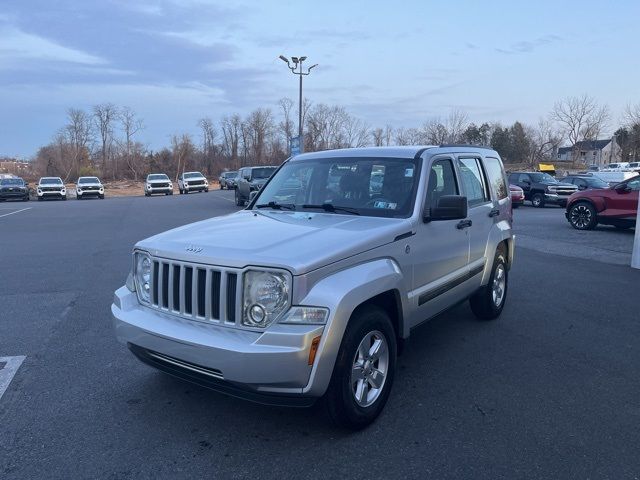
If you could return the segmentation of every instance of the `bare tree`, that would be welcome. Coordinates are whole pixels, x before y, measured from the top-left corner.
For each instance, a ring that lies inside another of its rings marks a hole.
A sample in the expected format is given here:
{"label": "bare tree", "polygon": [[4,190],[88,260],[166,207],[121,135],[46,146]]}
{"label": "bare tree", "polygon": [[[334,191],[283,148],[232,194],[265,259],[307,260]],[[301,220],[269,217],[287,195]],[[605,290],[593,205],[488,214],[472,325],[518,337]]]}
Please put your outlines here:
{"label": "bare tree", "polygon": [[384,131],[383,129],[378,127],[372,130],[371,133],[373,139],[373,143],[375,147],[383,146],[384,142]]}
{"label": "bare tree", "polygon": [[94,134],[91,118],[85,111],[78,109],[70,108],[67,112],[67,116],[68,122],[64,129],[67,141],[72,148],[72,164],[65,176],[65,181],[67,181],[72,173],[79,175],[81,164],[88,162]]}
{"label": "bare tree", "polygon": [[609,116],[608,107],[599,105],[592,97],[585,94],[578,97],[569,97],[556,103],[551,114],[551,119],[555,121],[560,125],[563,135],[567,138],[570,143],[571,147],[575,147],[579,142],[586,140],[595,140],[606,126]]}
{"label": "bare tree", "polygon": [[191,136],[188,134],[184,134],[180,135],[173,135],[171,140],[172,144],[172,151],[174,162],[176,162],[176,172],[175,181],[177,182],[179,174],[184,172],[187,168],[188,160],[195,154],[195,148]]}
{"label": "bare tree", "polygon": [[[135,156],[132,154],[134,141],[132,137],[144,128],[143,120],[138,118],[135,112],[130,107],[124,107],[120,112],[119,118],[121,127],[124,134],[124,140],[123,145],[124,151],[124,155],[127,166],[134,176],[137,181],[138,171],[135,164]],[[114,163],[114,179],[117,174],[117,167]]]}
{"label": "bare tree", "polygon": [[640,125],[640,103],[634,105],[628,104],[623,115],[623,123],[627,128],[631,128],[635,125]]}
{"label": "bare tree", "polygon": [[248,116],[244,123],[243,135],[244,141],[248,151],[252,157],[253,161],[259,164],[264,164],[266,159],[266,145],[267,139],[272,133],[274,129],[273,117],[270,109],[257,109]]}
{"label": "bare tree", "polygon": [[447,143],[458,143],[462,142],[463,134],[469,124],[468,115],[463,111],[459,109],[452,109],[448,116],[445,124],[448,134]]}
{"label": "bare tree", "polygon": [[101,144],[101,151],[100,151],[102,162],[101,161],[102,174],[106,176],[108,159],[111,155],[111,149],[113,141],[113,124],[117,118],[119,113],[118,109],[113,103],[106,103],[93,106],[93,112],[94,122],[100,138]]}
{"label": "bare tree", "polygon": [[281,108],[282,114],[282,120],[279,124],[279,129],[283,135],[285,139],[287,145],[289,145],[290,141],[293,136],[294,128],[294,124],[292,118],[292,111],[294,103],[292,99],[284,97],[286,98],[281,98],[278,102],[279,107]]}
{"label": "bare tree", "polygon": [[221,128],[223,135],[223,149],[225,154],[226,154],[234,168],[238,168],[238,158],[242,121],[238,114],[235,114],[230,117],[226,116],[221,120]]}
{"label": "bare tree", "polygon": [[203,142],[202,145],[202,150],[204,162],[206,169],[209,174],[212,174],[214,169],[214,160],[216,152],[215,141],[217,135],[213,121],[207,117],[199,120],[198,125],[201,129]]}
{"label": "bare tree", "polygon": [[560,145],[563,139],[561,133],[556,126],[551,121],[544,119],[540,119],[535,127],[530,126],[524,127],[530,142],[530,166],[533,167],[537,163],[551,160],[552,155]]}

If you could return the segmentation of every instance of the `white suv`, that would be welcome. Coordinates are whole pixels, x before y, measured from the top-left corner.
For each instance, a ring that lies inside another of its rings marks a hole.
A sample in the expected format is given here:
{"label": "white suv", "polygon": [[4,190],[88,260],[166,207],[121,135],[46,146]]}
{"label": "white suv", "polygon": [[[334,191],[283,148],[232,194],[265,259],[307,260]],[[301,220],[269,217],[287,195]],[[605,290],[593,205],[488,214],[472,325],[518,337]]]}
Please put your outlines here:
{"label": "white suv", "polygon": [[61,178],[59,177],[41,177],[36,187],[38,202],[46,198],[55,198],[65,200],[67,199],[66,188]]}

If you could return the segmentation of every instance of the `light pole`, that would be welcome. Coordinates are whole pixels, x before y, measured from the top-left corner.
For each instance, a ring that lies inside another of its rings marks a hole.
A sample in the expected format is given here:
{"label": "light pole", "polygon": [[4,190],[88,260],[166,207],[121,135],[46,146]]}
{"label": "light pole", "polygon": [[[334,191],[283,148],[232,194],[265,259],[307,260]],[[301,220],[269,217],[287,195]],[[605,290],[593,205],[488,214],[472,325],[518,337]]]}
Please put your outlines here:
{"label": "light pole", "polygon": [[[303,76],[309,75],[311,70],[319,64],[315,64],[308,68],[306,72],[303,69],[303,63],[307,58],[306,56],[296,57],[291,57],[291,61],[282,54],[278,57],[285,62],[293,74],[299,76],[299,114],[298,133],[298,137],[300,152],[304,152],[303,129],[303,97],[302,90]],[[290,64],[293,63],[293,66]]]}

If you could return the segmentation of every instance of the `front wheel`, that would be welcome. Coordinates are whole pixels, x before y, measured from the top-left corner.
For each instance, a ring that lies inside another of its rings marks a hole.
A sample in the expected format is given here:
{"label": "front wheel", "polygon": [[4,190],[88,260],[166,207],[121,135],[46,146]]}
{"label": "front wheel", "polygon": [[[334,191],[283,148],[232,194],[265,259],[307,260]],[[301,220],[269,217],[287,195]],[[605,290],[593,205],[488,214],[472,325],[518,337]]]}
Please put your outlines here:
{"label": "front wheel", "polygon": [[389,317],[385,311],[376,306],[367,306],[356,311],[350,321],[345,332],[325,399],[329,416],[339,426],[350,429],[359,430],[371,424],[381,412],[387,401],[393,384],[397,354],[395,333]]}
{"label": "front wheel", "polygon": [[79,200],[81,200],[81,196],[77,195],[76,194],[76,199]]}
{"label": "front wheel", "polygon": [[235,200],[236,206],[244,206],[244,201],[241,199],[237,189],[235,191]]}
{"label": "front wheel", "polygon": [[99,195],[99,199],[104,199],[105,198],[104,195]]}
{"label": "front wheel", "polygon": [[544,201],[544,195],[539,193],[537,193],[532,196],[532,200],[531,201],[533,206],[537,208],[541,208],[544,207],[545,202]]}
{"label": "front wheel", "polygon": [[470,298],[470,306],[475,316],[482,320],[493,320],[500,316],[505,303],[508,289],[508,273],[506,255],[504,248],[499,248],[496,253],[494,260],[490,277],[486,286],[484,286]]}
{"label": "front wheel", "polygon": [[582,202],[571,206],[569,210],[569,221],[572,227],[579,230],[592,230],[597,224],[597,216],[594,208],[590,203]]}

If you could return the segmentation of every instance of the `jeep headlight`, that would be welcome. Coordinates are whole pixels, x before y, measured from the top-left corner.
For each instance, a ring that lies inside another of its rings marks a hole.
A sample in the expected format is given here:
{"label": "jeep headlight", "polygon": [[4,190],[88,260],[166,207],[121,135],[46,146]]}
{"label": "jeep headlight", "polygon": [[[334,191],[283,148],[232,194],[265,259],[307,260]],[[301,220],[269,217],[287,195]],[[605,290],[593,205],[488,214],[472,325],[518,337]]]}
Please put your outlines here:
{"label": "jeep headlight", "polygon": [[243,307],[242,324],[246,326],[265,328],[290,307],[291,277],[287,272],[279,271],[263,271],[251,270],[244,273],[243,282]]}
{"label": "jeep headlight", "polygon": [[135,285],[139,300],[144,303],[150,303],[152,261],[150,256],[145,252],[135,252],[134,275]]}

